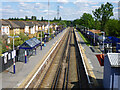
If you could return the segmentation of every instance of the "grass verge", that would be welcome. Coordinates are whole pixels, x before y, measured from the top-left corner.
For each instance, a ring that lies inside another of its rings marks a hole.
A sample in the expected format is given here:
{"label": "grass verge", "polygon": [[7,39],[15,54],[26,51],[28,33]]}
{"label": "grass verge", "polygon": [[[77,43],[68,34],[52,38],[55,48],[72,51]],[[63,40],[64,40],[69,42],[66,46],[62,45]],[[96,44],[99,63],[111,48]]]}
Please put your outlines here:
{"label": "grass verge", "polygon": [[86,38],[85,38],[81,32],[77,30],[79,34],[82,38],[88,47],[89,45],[90,47],[90,41]]}

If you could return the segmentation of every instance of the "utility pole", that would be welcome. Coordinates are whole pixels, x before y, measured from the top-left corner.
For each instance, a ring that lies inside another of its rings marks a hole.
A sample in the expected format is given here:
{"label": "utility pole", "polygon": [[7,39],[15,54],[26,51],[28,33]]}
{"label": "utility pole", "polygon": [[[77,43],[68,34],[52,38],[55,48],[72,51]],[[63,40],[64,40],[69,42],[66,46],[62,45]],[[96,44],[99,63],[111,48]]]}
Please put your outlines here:
{"label": "utility pole", "polygon": [[14,42],[14,38],[19,38],[19,36],[15,36],[15,30],[14,32],[14,36],[8,36],[8,38],[13,38],[13,71],[14,75],[16,70],[15,69],[15,56],[16,58],[15,53]]}
{"label": "utility pole", "polygon": [[49,36],[49,0],[48,1],[48,38]]}
{"label": "utility pole", "polygon": [[57,20],[59,20],[59,4],[57,7]]}

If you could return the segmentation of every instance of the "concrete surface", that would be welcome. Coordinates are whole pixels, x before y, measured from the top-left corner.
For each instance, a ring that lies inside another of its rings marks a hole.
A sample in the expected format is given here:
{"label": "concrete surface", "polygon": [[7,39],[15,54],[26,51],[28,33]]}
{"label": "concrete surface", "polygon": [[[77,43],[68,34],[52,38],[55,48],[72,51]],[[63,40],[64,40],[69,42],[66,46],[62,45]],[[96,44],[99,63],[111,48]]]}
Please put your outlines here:
{"label": "concrete surface", "polygon": [[[84,41],[81,37],[77,31],[78,36],[80,40],[80,42],[79,42],[82,46],[84,49],[86,56],[91,67],[95,76],[97,81],[98,81],[99,87],[103,87],[103,72],[104,68],[102,65],[101,67],[96,56],[95,55],[96,52],[92,52],[92,51],[89,46],[86,45]],[[98,52],[97,51],[97,53],[98,53]],[[100,52],[99,51],[99,53],[100,53]]]}
{"label": "concrete surface", "polygon": [[26,65],[24,62],[16,62],[16,74],[11,73],[13,72],[13,66],[12,66],[6,70],[4,72],[0,73],[0,82],[1,80],[0,85],[3,87],[0,87],[0,89],[3,88],[15,88],[19,86],[27,76],[34,68],[36,65],[44,56],[50,49],[54,43],[58,40],[65,31],[64,29],[64,31],[60,33],[53,39],[46,43],[46,47],[43,47],[43,50],[41,51],[39,46],[37,49],[37,55],[31,56],[28,61]]}

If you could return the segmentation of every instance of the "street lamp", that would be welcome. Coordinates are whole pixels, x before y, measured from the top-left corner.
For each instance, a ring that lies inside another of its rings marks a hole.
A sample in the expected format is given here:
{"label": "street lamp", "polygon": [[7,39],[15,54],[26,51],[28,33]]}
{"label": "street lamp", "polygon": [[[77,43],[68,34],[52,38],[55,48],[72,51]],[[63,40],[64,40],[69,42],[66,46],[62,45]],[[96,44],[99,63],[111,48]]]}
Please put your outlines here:
{"label": "street lamp", "polygon": [[104,36],[105,32],[102,31],[101,33],[103,33],[103,53],[104,51],[104,44],[105,34]]}
{"label": "street lamp", "polygon": [[[14,51],[14,38],[19,38],[19,36],[8,36],[8,38],[13,38],[13,53]],[[13,71],[15,75],[15,55],[13,58]]]}
{"label": "street lamp", "polygon": [[[94,33],[94,47],[95,45],[95,31]],[[96,30],[94,29],[93,29],[94,31]]]}
{"label": "street lamp", "polygon": [[42,49],[42,31],[43,31],[45,30],[40,30],[41,32],[41,51]]}
{"label": "street lamp", "polygon": [[49,37],[49,0],[48,1],[48,39]]}

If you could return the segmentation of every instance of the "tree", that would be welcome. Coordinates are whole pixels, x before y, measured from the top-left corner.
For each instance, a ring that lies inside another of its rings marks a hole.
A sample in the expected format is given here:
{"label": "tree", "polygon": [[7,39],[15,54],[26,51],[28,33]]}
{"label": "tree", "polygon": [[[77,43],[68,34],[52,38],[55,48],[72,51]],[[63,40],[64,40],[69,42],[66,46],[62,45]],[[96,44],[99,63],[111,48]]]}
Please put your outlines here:
{"label": "tree", "polygon": [[81,24],[80,19],[77,19],[73,21],[73,25],[75,26],[80,24],[80,22]]}
{"label": "tree", "polygon": [[44,20],[42,16],[41,19],[42,22]]}
{"label": "tree", "polygon": [[54,21],[56,21],[56,17],[54,17]]}
{"label": "tree", "polygon": [[64,26],[63,27],[63,28],[67,26],[66,25],[65,21],[61,21],[57,24],[60,25]]}
{"label": "tree", "polygon": [[91,14],[87,13],[84,13],[81,18],[82,26],[92,29],[94,28],[94,19]]}
{"label": "tree", "polygon": [[109,19],[105,26],[106,35],[109,36],[111,36],[120,37],[120,31],[119,27],[120,29],[119,22],[119,21],[114,19],[110,19],[110,21]]}
{"label": "tree", "polygon": [[22,18],[18,19],[21,20],[25,20]]}
{"label": "tree", "polygon": [[23,33],[20,33],[19,37],[20,37],[23,42],[24,42],[29,39],[28,36]]}
{"label": "tree", "polygon": [[105,4],[101,4],[101,8],[100,6],[97,10],[96,8],[95,11],[92,11],[94,16],[95,16],[95,19],[101,22],[101,30],[104,30],[105,26],[105,25],[111,16],[113,16],[113,5],[108,2]]}
{"label": "tree", "polygon": [[37,20],[36,16],[32,16],[31,19],[33,20]]}
{"label": "tree", "polygon": [[61,21],[62,20],[61,15],[59,19]]}
{"label": "tree", "polygon": [[7,34],[3,34],[5,35],[2,35],[2,42],[5,44],[7,44],[8,35]]}
{"label": "tree", "polygon": [[28,17],[26,15],[25,18],[26,22],[28,19]]}

